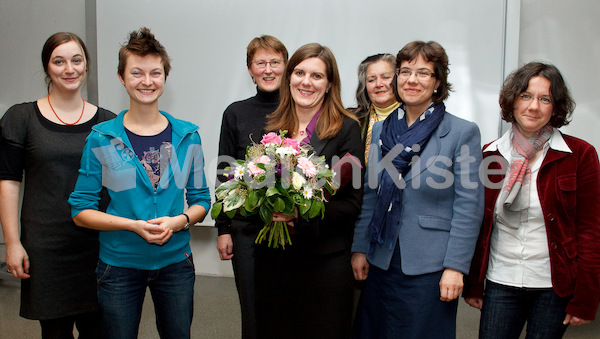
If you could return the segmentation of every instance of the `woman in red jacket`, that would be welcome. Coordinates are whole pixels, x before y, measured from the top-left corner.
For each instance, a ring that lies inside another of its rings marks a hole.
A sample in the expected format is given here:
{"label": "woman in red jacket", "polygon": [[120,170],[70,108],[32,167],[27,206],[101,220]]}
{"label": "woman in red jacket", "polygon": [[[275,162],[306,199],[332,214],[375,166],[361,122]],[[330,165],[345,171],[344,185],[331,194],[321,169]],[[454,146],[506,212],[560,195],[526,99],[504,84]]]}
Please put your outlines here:
{"label": "woman in red jacket", "polygon": [[518,338],[527,321],[527,338],[561,338],[569,324],[576,325],[586,324],[593,320],[600,301],[600,181],[600,167],[596,150],[585,141],[561,133],[558,128],[569,123],[575,104],[558,69],[554,65],[532,62],[513,72],[505,81],[500,94],[500,102],[503,120],[512,123],[512,127],[499,139],[484,146],[485,182],[485,216],[464,294],[465,300],[468,304],[481,310],[480,338]]}

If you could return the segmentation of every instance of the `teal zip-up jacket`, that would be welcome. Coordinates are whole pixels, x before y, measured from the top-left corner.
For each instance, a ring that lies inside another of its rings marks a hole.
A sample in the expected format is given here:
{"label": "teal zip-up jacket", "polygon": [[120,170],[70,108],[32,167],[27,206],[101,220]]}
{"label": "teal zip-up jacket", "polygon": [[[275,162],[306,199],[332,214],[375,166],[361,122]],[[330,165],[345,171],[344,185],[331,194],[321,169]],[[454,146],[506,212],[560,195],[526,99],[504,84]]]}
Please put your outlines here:
{"label": "teal zip-up jacket", "polygon": [[[184,212],[184,191],[188,206],[197,205],[203,206],[208,213],[211,202],[209,189],[205,179],[204,168],[204,161],[200,137],[197,131],[198,126],[175,118],[165,112],[160,111],[168,120],[172,127],[172,150],[169,164],[163,169],[158,187],[155,191],[141,163],[134,152],[123,125],[124,110],[115,119],[101,123],[93,127],[83,150],[78,179],[74,190],[69,199],[72,217],[87,209],[98,209],[101,189],[105,186],[111,199],[106,213],[136,220],[148,220],[164,216],[176,216]],[[152,270],[159,269],[184,260],[191,254],[190,242],[190,231],[175,232],[169,241],[162,245],[151,244],[132,231],[99,231],[100,259],[107,264],[118,267]]]}

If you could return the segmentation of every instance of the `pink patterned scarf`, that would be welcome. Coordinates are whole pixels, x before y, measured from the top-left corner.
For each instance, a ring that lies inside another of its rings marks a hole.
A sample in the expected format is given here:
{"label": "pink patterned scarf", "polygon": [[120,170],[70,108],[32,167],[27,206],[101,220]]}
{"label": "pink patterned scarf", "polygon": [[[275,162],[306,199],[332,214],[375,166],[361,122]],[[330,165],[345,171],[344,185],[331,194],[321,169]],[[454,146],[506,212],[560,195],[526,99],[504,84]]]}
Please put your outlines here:
{"label": "pink patterned scarf", "polygon": [[553,132],[552,126],[546,125],[536,132],[531,138],[527,139],[520,131],[515,123],[512,124],[513,137],[512,140],[513,149],[509,172],[503,184],[502,190],[498,198],[502,204],[503,208],[499,208],[496,212],[496,220],[513,229],[518,229],[521,224],[527,221],[528,217],[528,211],[530,204],[530,194],[531,168],[529,160],[534,157],[539,150],[543,148],[550,138]]}

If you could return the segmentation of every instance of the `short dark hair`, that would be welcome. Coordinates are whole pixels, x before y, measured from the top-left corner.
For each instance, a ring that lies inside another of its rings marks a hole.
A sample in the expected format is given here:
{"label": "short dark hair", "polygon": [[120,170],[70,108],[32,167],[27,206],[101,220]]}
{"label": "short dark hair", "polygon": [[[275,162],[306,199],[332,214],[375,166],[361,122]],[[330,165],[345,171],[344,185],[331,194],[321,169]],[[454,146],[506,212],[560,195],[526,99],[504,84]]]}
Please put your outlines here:
{"label": "short dark hair", "polygon": [[530,62],[514,71],[506,78],[500,91],[499,102],[501,109],[502,119],[511,123],[515,121],[514,112],[515,102],[523,92],[527,90],[531,78],[538,76],[544,77],[550,81],[550,90],[553,108],[552,116],[549,123],[552,127],[559,128],[569,124],[573,112],[575,108],[575,103],[560,72],[554,65],[540,62]]}
{"label": "short dark hair", "polygon": [[133,31],[129,34],[129,38],[128,42],[122,45],[119,52],[118,74],[123,78],[128,55],[133,54],[142,57],[149,55],[156,55],[160,57],[162,61],[166,78],[168,76],[171,69],[170,60],[165,48],[155,37],[150,31],[150,29],[146,27],[142,27],[137,31]]}
{"label": "short dark hair", "polygon": [[[448,98],[450,90],[452,92],[452,84],[448,83],[449,65],[449,60],[444,48],[438,43],[434,41],[425,42],[417,40],[406,44],[398,53],[396,59],[396,67],[399,68],[402,61],[411,61],[416,59],[419,55],[429,62],[433,62],[434,66],[434,72],[436,79],[440,81],[437,92],[433,93],[432,98],[435,104],[439,104]],[[392,87],[398,102],[402,102],[397,89],[397,70],[392,83]]]}
{"label": "short dark hair", "polygon": [[48,94],[50,90],[52,82],[50,77],[48,73],[48,67],[52,53],[58,46],[71,41],[75,41],[81,48],[84,54],[85,59],[86,71],[90,70],[89,69],[90,59],[88,50],[82,39],[77,35],[73,33],[69,32],[57,32],[49,37],[46,41],[44,45],[41,53],[41,57],[44,71],[46,75],[45,79],[47,86]]}

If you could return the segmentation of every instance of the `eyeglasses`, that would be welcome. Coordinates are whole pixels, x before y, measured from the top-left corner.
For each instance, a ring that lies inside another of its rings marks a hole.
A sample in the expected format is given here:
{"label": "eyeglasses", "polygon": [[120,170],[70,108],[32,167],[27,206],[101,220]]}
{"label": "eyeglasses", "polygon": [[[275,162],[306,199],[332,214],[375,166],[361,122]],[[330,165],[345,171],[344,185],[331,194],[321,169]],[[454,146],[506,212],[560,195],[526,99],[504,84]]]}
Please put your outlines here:
{"label": "eyeglasses", "polygon": [[396,72],[397,76],[402,79],[406,79],[410,77],[413,73],[414,72],[419,80],[426,80],[432,77],[436,77],[436,75],[431,71],[427,69],[419,69],[415,71],[412,70],[408,68],[400,68],[396,70]]}
{"label": "eyeglasses", "polygon": [[282,64],[282,60],[278,60],[264,61],[260,60],[262,61],[253,62],[257,67],[262,69],[265,68],[266,68],[267,64],[269,64],[271,68],[277,68],[281,66]]}
{"label": "eyeglasses", "polygon": [[540,104],[548,105],[552,104],[552,100],[550,98],[546,97],[537,97],[527,94],[520,94],[519,97],[522,100],[529,103],[533,101],[533,99],[537,99]]}

